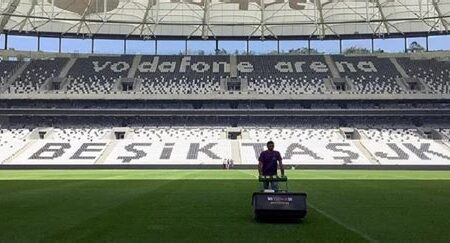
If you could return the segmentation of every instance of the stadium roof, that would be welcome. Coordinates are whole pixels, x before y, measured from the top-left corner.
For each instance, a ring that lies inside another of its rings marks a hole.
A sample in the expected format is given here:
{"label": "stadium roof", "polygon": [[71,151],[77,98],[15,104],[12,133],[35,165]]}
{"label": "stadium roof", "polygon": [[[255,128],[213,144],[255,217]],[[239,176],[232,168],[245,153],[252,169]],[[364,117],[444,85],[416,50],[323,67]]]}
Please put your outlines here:
{"label": "stadium roof", "polygon": [[450,21],[450,0],[0,0],[0,31],[27,34],[32,33],[99,36],[106,35],[126,37],[153,38],[161,37],[210,38],[229,37],[252,38],[319,37],[351,35],[402,35],[407,34],[448,32]]}

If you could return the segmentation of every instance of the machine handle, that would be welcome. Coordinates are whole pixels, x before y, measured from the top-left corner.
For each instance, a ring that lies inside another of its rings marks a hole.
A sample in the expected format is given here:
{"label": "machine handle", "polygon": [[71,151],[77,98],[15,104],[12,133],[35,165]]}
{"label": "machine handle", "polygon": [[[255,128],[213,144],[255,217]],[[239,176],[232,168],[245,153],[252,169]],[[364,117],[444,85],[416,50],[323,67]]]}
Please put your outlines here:
{"label": "machine handle", "polygon": [[259,176],[258,180],[260,181],[258,182],[287,182],[288,179],[287,176]]}

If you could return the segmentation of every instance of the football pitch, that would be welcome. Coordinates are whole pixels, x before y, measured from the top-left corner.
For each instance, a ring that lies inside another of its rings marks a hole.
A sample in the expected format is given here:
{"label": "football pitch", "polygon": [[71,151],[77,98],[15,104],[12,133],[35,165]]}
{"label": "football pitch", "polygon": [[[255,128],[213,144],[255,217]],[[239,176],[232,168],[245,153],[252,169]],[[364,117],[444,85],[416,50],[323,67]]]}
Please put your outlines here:
{"label": "football pitch", "polygon": [[0,242],[223,242],[450,242],[450,171],[428,171],[294,170],[287,171],[290,192],[303,191],[308,194],[308,213],[305,220],[298,224],[284,224],[256,223],[253,219],[251,203],[251,193],[259,189],[256,179],[257,172],[249,170],[32,170],[0,170]]}

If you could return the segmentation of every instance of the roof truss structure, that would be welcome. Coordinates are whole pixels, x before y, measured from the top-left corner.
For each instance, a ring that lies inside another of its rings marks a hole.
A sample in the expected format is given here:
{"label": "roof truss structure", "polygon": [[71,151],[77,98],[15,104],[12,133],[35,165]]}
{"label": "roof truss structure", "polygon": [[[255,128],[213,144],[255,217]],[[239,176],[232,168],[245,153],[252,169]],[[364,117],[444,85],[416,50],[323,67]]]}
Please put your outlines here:
{"label": "roof truss structure", "polygon": [[76,0],[0,0],[0,31],[18,33],[52,33],[64,35],[81,35],[86,36],[109,35],[120,35],[126,37],[156,38],[166,36],[208,39],[222,37],[259,38],[277,38],[293,36],[306,36],[319,38],[344,35],[367,35],[382,36],[394,34],[448,32],[450,19],[450,0]]}

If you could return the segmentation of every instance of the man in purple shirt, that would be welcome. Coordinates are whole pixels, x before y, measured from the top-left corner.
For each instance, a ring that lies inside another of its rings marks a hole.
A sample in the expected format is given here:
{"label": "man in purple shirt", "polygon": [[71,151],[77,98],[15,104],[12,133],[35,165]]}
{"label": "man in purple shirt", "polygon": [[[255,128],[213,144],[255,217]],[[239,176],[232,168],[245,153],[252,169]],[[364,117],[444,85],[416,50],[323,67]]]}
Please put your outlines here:
{"label": "man in purple shirt", "polygon": [[[278,151],[274,150],[274,143],[273,141],[269,141],[268,143],[267,141],[267,150],[263,151],[260,155],[258,161],[259,159],[258,171],[259,169],[259,176],[277,176],[277,169],[278,163],[281,172],[281,176],[284,176],[284,170],[280,153]],[[278,189],[278,183],[276,182],[271,182],[271,189],[277,191]],[[269,182],[264,182],[263,185],[264,189],[268,189],[269,187]]]}

